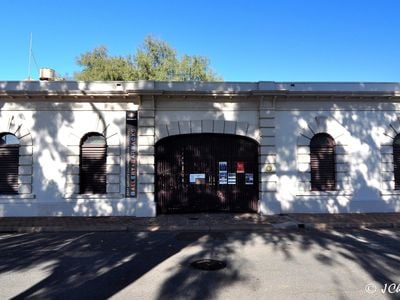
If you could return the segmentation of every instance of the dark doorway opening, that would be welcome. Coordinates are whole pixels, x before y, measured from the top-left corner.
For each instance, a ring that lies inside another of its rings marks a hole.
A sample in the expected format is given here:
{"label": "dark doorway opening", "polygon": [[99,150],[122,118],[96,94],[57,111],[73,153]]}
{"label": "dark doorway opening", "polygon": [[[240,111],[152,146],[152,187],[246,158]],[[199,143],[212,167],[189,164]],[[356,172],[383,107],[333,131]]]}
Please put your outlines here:
{"label": "dark doorway opening", "polygon": [[185,213],[208,212],[256,212],[258,207],[258,145],[256,141],[242,136],[219,134],[190,134],[167,137],[161,140],[156,144],[155,152],[156,162],[156,192],[157,212],[162,213]]}

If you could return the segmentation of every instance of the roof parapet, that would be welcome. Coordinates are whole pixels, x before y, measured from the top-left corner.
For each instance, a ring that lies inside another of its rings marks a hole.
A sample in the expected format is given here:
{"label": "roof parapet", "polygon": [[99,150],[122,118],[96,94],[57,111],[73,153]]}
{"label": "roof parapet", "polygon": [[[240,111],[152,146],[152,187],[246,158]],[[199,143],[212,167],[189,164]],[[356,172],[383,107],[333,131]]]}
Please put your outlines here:
{"label": "roof parapet", "polygon": [[139,80],[141,81],[0,81],[0,95],[26,94],[63,95],[123,95],[127,96],[132,95],[151,94],[155,95],[166,94],[188,94],[211,95],[241,95],[302,94],[347,94],[351,95],[356,94],[391,95],[400,96],[400,83],[358,82],[274,82],[270,81],[250,82],[199,82],[195,81],[185,82],[151,81]]}

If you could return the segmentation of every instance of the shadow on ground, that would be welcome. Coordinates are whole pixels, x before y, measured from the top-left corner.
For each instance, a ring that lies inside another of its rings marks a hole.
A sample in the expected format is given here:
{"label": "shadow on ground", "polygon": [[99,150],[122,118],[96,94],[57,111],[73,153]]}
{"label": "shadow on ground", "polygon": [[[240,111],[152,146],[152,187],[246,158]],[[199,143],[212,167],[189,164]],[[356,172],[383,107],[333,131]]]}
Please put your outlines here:
{"label": "shadow on ground", "polygon": [[[192,299],[201,299],[213,297],[221,289],[246,279],[241,273],[238,267],[228,262],[228,269],[223,272],[210,272],[200,276],[188,276],[192,271],[188,265],[196,258],[231,257],[240,250],[240,245],[249,245],[255,238],[260,239],[274,251],[282,253],[288,260],[292,259],[292,251],[288,244],[295,244],[299,251],[310,251],[311,247],[317,247],[328,250],[334,247],[339,249],[339,256],[347,261],[355,263],[374,280],[382,284],[398,280],[400,265],[400,238],[398,230],[386,235],[382,231],[358,230],[339,232],[297,230],[289,231],[281,230],[277,231],[254,233],[188,232],[184,233],[162,232],[145,233],[123,232],[83,233],[61,233],[7,234],[0,236],[0,275],[6,272],[25,271],[43,263],[52,262],[47,268],[48,276],[17,295],[14,299],[36,298],[45,299],[105,299],[114,295],[137,280],[144,275],[185,248],[191,246],[201,246],[199,251],[185,256],[178,266],[169,272],[161,286],[154,286],[158,291],[158,298],[172,299],[177,295],[185,295]],[[328,257],[321,252],[313,257],[322,265],[332,265],[336,263],[335,258]],[[212,289],[203,289],[208,285],[212,285]]]}

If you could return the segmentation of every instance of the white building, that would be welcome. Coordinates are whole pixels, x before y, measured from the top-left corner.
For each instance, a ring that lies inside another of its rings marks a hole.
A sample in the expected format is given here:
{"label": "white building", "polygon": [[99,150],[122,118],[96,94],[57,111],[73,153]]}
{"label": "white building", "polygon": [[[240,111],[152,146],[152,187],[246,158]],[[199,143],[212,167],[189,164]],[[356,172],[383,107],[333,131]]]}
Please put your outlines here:
{"label": "white building", "polygon": [[16,82],[0,82],[0,216],[89,216],[112,215],[151,216],[161,213],[209,211],[257,211],[264,214],[296,212],[400,212],[400,103],[400,83],[290,83],[263,82],[253,83],[219,82],[74,82],[60,81]]}

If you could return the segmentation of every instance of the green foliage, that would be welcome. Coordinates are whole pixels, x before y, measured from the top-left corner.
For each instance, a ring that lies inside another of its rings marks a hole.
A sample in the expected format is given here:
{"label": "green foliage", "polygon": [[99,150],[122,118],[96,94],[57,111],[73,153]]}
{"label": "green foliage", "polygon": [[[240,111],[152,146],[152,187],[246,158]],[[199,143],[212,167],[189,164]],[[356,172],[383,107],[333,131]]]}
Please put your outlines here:
{"label": "green foliage", "polygon": [[118,56],[114,57],[109,56],[108,53],[107,48],[103,46],[96,48],[91,51],[81,55],[77,60],[77,62],[79,65],[84,67],[83,71],[75,75],[76,80],[129,80],[134,76],[133,71],[134,71],[132,62],[127,58],[122,57]]}
{"label": "green foliage", "polygon": [[194,56],[183,55],[183,56],[179,64],[179,80],[186,81],[184,80],[205,81],[223,81],[222,77],[217,76],[210,68],[209,65],[210,63],[208,58],[201,56],[194,55]]}
{"label": "green foliage", "polygon": [[163,41],[153,39],[152,37],[147,37],[145,40],[143,45],[138,49],[134,58],[135,66],[137,71],[138,79],[153,80],[175,80],[176,77],[177,67],[179,63],[176,57],[176,51]]}
{"label": "green foliage", "polygon": [[109,56],[106,46],[102,46],[80,55],[76,62],[84,69],[75,75],[76,80],[156,80],[179,81],[222,81],[222,77],[216,75],[211,69],[209,59],[205,57],[196,55],[192,56],[184,54],[181,59],[178,59],[176,50],[163,41],[148,36],[137,50],[133,57],[129,56],[124,57],[120,56]]}

